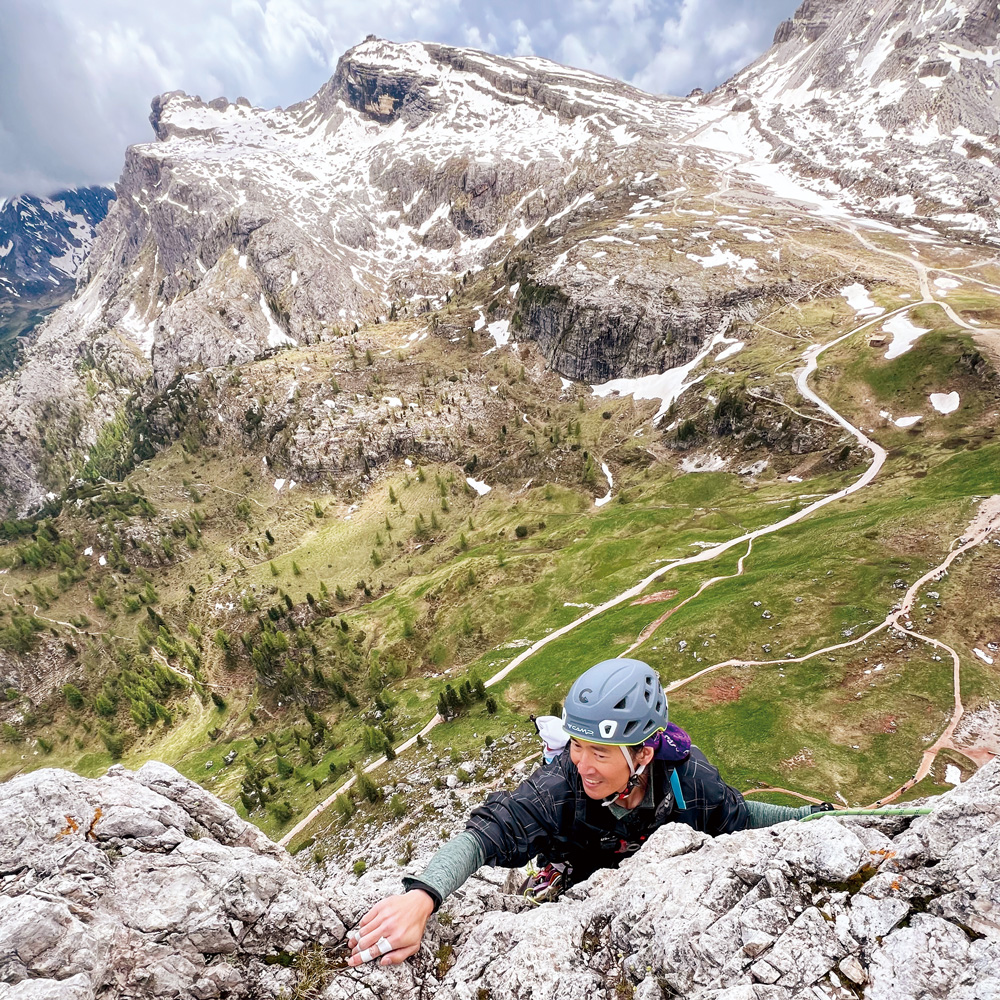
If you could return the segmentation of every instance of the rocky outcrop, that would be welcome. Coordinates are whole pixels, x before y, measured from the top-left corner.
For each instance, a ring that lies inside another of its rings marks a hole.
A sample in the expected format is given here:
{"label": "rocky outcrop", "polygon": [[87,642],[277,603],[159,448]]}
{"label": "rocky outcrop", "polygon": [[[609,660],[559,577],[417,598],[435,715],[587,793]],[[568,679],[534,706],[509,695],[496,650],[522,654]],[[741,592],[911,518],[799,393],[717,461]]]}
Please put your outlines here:
{"label": "rocky outcrop", "polygon": [[281,988],[265,961],[341,939],[344,924],[315,886],[298,872],[283,851],[208,792],[164,765],[151,761],[134,774],[117,765],[105,777],[92,781],[63,771],[43,770],[5,782],[0,795],[0,984],[0,995],[18,1000],[91,1000],[95,997],[162,997],[191,998],[275,996]]}
{"label": "rocky outcrop", "polygon": [[[563,1000],[568,997],[717,1000],[787,1000],[802,996],[896,1000],[929,997],[969,1000],[993,995],[1000,987],[1000,764],[992,763],[967,783],[933,801],[934,813],[912,819],[824,818],[711,839],[682,825],[664,826],[622,869],[600,872],[553,904],[522,911],[523,901],[499,893],[495,879],[473,880],[451,898],[426,950],[440,959],[420,965],[416,983],[442,1000],[515,1000]],[[337,978],[325,994],[331,1000],[349,1000],[362,985],[368,995],[389,1000],[412,990],[413,972],[371,969]],[[453,956],[454,964],[444,973],[441,956]]]}
{"label": "rocky outcrop", "polygon": [[[892,0],[804,0],[792,19],[779,25],[770,50],[707,98],[714,106],[732,108],[736,95],[752,100],[753,110],[744,123],[815,187],[838,192],[842,200],[894,215],[932,215],[949,224],[982,230],[995,228],[1000,205],[994,156],[998,149],[995,89],[999,80],[995,54],[1000,28],[1000,15],[991,0],[979,0],[959,6],[944,1],[909,5]],[[955,134],[971,138],[977,152],[969,152],[954,141]]]}
{"label": "rocky outcrop", "polygon": [[[327,1000],[351,1000],[360,995],[389,1000],[416,995],[455,1000],[563,1000],[568,997],[718,1000],[788,1000],[800,996],[893,1000],[932,997],[966,1000],[993,996],[1000,986],[1000,764],[993,762],[967,782],[930,803],[934,811],[923,817],[827,817],[711,839],[681,824],[664,826],[620,869],[600,872],[553,903],[534,908],[512,892],[507,872],[486,869],[450,898],[430,925],[421,953],[403,967],[347,969],[328,955],[321,993],[313,967],[312,989]],[[360,880],[331,869],[321,892],[282,851],[213,796],[164,765],[150,762],[133,774],[118,766],[97,781],[45,769],[4,784],[0,804],[0,976],[9,998],[268,998],[294,988],[297,972],[265,961],[338,941],[375,900],[398,889],[399,868],[391,858]],[[416,852],[425,858],[446,816],[436,814]]]}

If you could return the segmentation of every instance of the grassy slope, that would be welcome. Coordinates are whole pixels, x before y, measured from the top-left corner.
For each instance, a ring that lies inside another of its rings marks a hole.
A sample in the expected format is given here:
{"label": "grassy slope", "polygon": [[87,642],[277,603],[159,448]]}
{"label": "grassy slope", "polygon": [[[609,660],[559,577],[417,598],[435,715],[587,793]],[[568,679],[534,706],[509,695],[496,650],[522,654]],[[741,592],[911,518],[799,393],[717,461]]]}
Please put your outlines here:
{"label": "grassy slope", "polygon": [[[671,559],[771,522],[856,478],[862,466],[839,467],[812,455],[796,461],[812,470],[804,483],[789,483],[772,467],[755,480],[725,472],[680,476],[662,433],[645,424],[656,404],[549,399],[543,413],[527,385],[520,400],[552,462],[552,481],[498,483],[484,498],[469,491],[457,466],[395,466],[359,498],[335,497],[315,486],[277,493],[255,464],[173,446],[130,476],[160,513],[183,520],[189,531],[174,541],[184,558],[148,569],[159,615],[198,652],[202,693],[181,690],[172,696],[173,723],[137,730],[121,706],[115,721],[132,739],[121,757],[130,767],[154,756],[236,802],[245,768],[220,760],[231,751],[274,770],[277,747],[296,769],[288,778],[273,777],[278,795],[298,814],[337,787],[329,769],[376,757],[364,747],[365,726],[379,725],[371,704],[376,695],[390,705],[394,743],[426,723],[445,684],[471,672],[485,679],[531,641],[580,617],[580,604],[600,604]],[[941,310],[922,306],[915,320],[933,328],[902,358],[886,363],[861,333],[828,353],[814,384],[832,404],[890,448],[890,459],[874,486],[756,544],[742,577],[720,581],[672,616],[638,652],[671,681],[733,656],[753,660],[807,653],[881,621],[907,582],[938,562],[972,515],[971,497],[1000,492],[992,424],[998,402],[989,364],[970,365],[971,339],[943,322]],[[913,772],[924,745],[942,729],[951,704],[950,667],[922,647],[882,635],[861,646],[796,665],[719,670],[674,692],[670,709],[733,783],[745,788],[761,782],[855,802],[872,799]],[[451,746],[468,748],[522,724],[528,711],[546,711],[582,669],[629,646],[644,626],[695,591],[708,576],[734,574],[742,546],[713,561],[672,571],[649,588],[679,590],[671,602],[617,607],[542,649],[502,682],[495,716],[478,705],[442,730]],[[327,722],[326,736],[308,753],[299,738],[309,731],[300,709],[259,686],[245,652],[229,665],[211,638],[219,627],[235,638],[287,595],[306,643],[301,684],[308,689],[308,669],[347,670],[355,656],[357,708],[317,691],[313,702]],[[803,407],[789,380],[775,382],[775,371],[790,371],[808,335],[832,338],[854,322],[842,298],[780,308],[760,322],[747,349],[683,398],[684,407],[695,413],[723,383],[781,384],[788,405]],[[0,744],[0,774],[50,764],[96,775],[114,759],[98,738],[103,721],[87,708],[73,712],[56,696],[21,727],[32,738]],[[30,609],[33,585],[52,590],[40,614],[60,622],[87,615],[91,632],[113,634],[131,650],[145,611],[126,612],[123,601],[142,581],[119,575],[108,611],[95,610],[94,596],[111,575],[90,564],[81,580],[61,589],[57,569],[16,568],[4,577],[5,590]],[[996,689],[997,673],[969,656],[968,621],[983,643],[993,621],[976,594],[976,552],[939,584],[943,608],[930,610],[926,630],[950,641],[963,640],[963,695],[971,706]],[[579,454],[545,441],[545,434],[578,418],[582,426],[575,444],[611,462],[618,501],[596,508],[604,482],[579,482]],[[92,641],[76,675],[91,703],[109,659]],[[960,412],[945,418],[929,409],[927,393],[954,389],[963,396]],[[93,544],[93,526],[63,513],[63,536]],[[346,595],[318,618],[309,611],[323,584]],[[916,430],[902,431],[878,416],[880,410],[925,416]],[[256,809],[251,817],[273,835],[285,826],[272,812]],[[874,297],[890,309],[900,304],[900,287],[886,285]],[[443,346],[431,340],[420,358],[440,366]],[[982,312],[987,306],[971,293],[955,306]],[[417,516],[429,526],[429,540],[415,538]],[[250,503],[249,517],[236,509],[244,496]],[[88,642],[57,628],[84,649]]]}

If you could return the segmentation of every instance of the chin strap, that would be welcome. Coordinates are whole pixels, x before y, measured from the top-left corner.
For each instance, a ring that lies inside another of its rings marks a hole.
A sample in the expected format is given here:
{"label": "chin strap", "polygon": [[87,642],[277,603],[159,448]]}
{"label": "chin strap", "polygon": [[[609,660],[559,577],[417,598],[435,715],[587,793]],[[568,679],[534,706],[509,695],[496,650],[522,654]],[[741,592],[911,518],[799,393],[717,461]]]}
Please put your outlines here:
{"label": "chin strap", "polygon": [[645,764],[635,767],[633,759],[626,746],[620,745],[619,749],[621,750],[629,767],[630,775],[625,787],[621,792],[613,794],[603,799],[601,804],[606,807],[613,805],[624,805],[624,801],[639,783],[646,768]]}

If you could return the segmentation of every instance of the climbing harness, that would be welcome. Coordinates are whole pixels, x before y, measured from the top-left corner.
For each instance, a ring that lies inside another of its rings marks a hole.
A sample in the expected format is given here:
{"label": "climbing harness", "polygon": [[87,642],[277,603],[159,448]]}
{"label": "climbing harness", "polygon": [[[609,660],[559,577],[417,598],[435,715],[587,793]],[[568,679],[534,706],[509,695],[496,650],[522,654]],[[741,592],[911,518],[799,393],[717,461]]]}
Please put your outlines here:
{"label": "climbing harness", "polygon": [[572,866],[567,863],[556,863],[550,862],[537,869],[531,867],[527,868],[528,876],[519,888],[519,894],[535,905],[554,900],[568,887]]}

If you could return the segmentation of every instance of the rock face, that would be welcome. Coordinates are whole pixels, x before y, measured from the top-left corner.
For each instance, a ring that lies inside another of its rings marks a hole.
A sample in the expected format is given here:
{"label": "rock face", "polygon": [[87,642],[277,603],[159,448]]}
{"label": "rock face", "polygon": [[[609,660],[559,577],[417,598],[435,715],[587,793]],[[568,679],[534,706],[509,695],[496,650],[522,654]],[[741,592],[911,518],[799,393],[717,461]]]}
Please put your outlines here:
{"label": "rock face", "polygon": [[943,0],[911,4],[887,0],[804,0],[792,19],[780,25],[770,50],[707,99],[732,120],[728,130],[773,151],[771,160],[781,160],[846,202],[893,214],[931,216],[952,226],[984,231],[995,229],[998,209],[997,171],[1000,167],[1000,137],[998,130],[1000,64],[996,58],[1000,13],[992,0],[977,0],[959,5]]}
{"label": "rock face", "polygon": [[[930,997],[964,1000],[995,996],[1000,988],[1000,763],[993,762],[960,787],[933,801],[934,813],[913,819],[824,818],[711,839],[679,824],[663,827],[620,870],[600,872],[555,903],[520,912],[522,900],[498,893],[495,883],[472,880],[444,905],[451,919],[434,929],[426,952],[440,956],[442,943],[454,949],[455,962],[445,975],[437,962],[418,965],[416,983],[439,999],[558,1000],[569,997],[717,1000],[784,1000],[804,996],[907,1000]],[[411,973],[373,969],[334,981],[325,996],[346,1000],[364,985],[365,994],[389,1000],[413,990]]]}
{"label": "rock face", "polygon": [[948,0],[916,6],[893,0],[809,1],[778,33],[770,53],[707,98],[665,98],[533,57],[508,60],[467,49],[370,39],[343,55],[332,79],[313,97],[289,108],[268,110],[173,92],[154,99],[151,121],[157,141],[129,149],[113,206],[80,276],[78,295],[46,323],[14,376],[0,382],[0,495],[19,512],[67,485],[94,452],[156,394],[190,371],[243,365],[289,346],[311,344],[397,317],[441,309],[466,274],[501,271],[512,278],[506,300],[488,303],[498,335],[536,341],[551,367],[566,377],[591,381],[656,374],[686,364],[736,319],[751,321],[774,299],[819,294],[828,275],[810,275],[790,229],[804,209],[827,220],[870,214],[920,215],[952,229],[995,230],[999,186],[997,16],[988,0],[958,8]]}
{"label": "rock face", "polygon": [[209,793],[166,766],[152,761],[133,773],[117,765],[102,779],[90,780],[63,771],[43,770],[4,783],[0,803],[0,979],[0,996],[38,1000],[88,1000],[95,997],[257,997],[278,991],[263,958],[339,940],[345,931],[338,916],[311,882],[300,875],[283,851]]}
{"label": "rock face", "polygon": [[[402,967],[346,969],[328,957],[321,987],[308,995],[347,1000],[363,995],[388,1000],[430,995],[448,1000],[561,1000],[572,997],[720,1000],[785,1000],[804,995],[834,998],[978,1000],[1000,991],[1000,763],[994,762],[932,804],[933,813],[915,818],[822,818],[711,839],[682,825],[666,825],[618,870],[603,870],[553,903],[534,908],[512,892],[508,872],[485,869],[445,903],[442,917],[431,920],[421,953]],[[4,784],[0,801],[0,978],[3,998],[267,998],[295,988],[295,972],[263,965],[262,958],[337,943],[375,900],[398,889],[400,870],[392,861],[360,881],[331,871],[321,892],[280,849],[199,786],[154,761],[133,774],[118,766],[97,781],[54,770],[37,771]],[[424,857],[438,833],[436,820],[417,853]]]}

